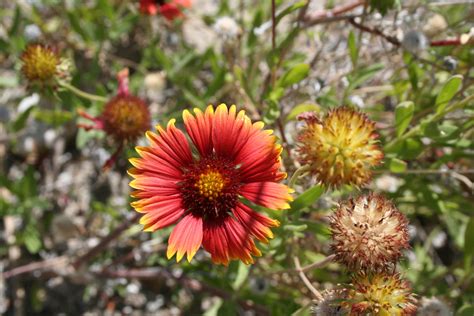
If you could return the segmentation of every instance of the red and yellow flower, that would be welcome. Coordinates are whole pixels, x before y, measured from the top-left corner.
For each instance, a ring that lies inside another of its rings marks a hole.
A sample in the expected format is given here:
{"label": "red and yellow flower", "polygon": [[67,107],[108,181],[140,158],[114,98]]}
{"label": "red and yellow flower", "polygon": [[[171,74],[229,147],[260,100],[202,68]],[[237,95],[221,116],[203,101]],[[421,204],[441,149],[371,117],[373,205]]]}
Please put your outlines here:
{"label": "red and yellow flower", "polygon": [[135,148],[142,158],[133,158],[129,160],[134,167],[128,172],[134,179],[129,185],[136,190],[131,195],[139,200],[132,203],[136,211],[144,214],[140,221],[146,231],[154,231],[177,223],[169,237],[167,255],[168,259],[175,255],[178,262],[186,255],[189,262],[201,246],[210,253],[213,262],[227,265],[230,260],[239,259],[248,264],[254,262],[252,257],[261,255],[255,244],[255,239],[265,243],[274,236],[270,228],[279,226],[278,221],[256,212],[242,202],[242,198],[261,206],[273,209],[289,209],[288,202],[292,200],[291,191],[287,186],[280,183],[287,175],[280,171],[281,163],[280,158],[281,146],[276,144],[276,138],[270,130],[264,130],[262,122],[252,123],[243,111],[237,112],[234,105],[229,108],[224,104],[220,104],[215,110],[211,105],[203,112],[196,108],[193,115],[186,109],[183,113],[184,124],[191,143],[181,130],[176,128],[174,119],[169,122],[166,129],[157,125],[158,135],[150,131],[145,134],[150,142],[151,146]]}
{"label": "red and yellow flower", "polygon": [[158,13],[165,17],[166,19],[171,21],[175,19],[183,16],[183,9],[191,7],[191,0],[173,0],[169,1],[159,0],[140,0],[140,12],[147,15],[157,15]]}

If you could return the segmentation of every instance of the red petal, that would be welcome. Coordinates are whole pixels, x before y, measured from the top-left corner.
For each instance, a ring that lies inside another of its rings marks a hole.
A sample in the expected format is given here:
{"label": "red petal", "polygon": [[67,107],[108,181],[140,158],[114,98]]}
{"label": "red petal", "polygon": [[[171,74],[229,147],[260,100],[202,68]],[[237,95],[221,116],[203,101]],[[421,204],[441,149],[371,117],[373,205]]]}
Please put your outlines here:
{"label": "red petal", "polygon": [[147,147],[136,147],[136,152],[143,158],[131,158],[129,161],[136,169],[133,168],[129,170],[129,174],[134,177],[137,177],[141,173],[147,172],[154,174],[159,177],[167,179],[174,180],[181,179],[182,173],[179,166],[175,164],[171,163],[159,156],[153,148]]}
{"label": "red petal", "polygon": [[200,109],[194,109],[195,117],[186,109],[183,113],[183,119],[186,130],[199,152],[202,156],[211,155],[213,146],[211,135],[214,112],[212,106],[208,106],[204,114]]}
{"label": "red petal", "polygon": [[203,245],[204,249],[210,253],[212,261],[217,264],[222,264],[226,266],[228,265],[229,260],[228,243],[224,225],[222,225],[222,222],[213,222],[205,221],[204,224]]}
{"label": "red petal", "polygon": [[154,0],[140,0],[140,12],[144,14],[152,15],[156,15],[158,11],[158,7]]}
{"label": "red petal", "polygon": [[155,231],[173,224],[181,218],[185,211],[182,207],[181,198],[177,197],[163,199],[158,197],[146,199],[131,203],[137,212],[147,213],[140,218],[140,224],[144,225],[144,231]]}
{"label": "red petal", "polygon": [[165,179],[160,178],[153,174],[145,173],[137,175],[132,175],[133,168],[129,172],[135,179],[131,181],[129,185],[134,189],[150,191],[160,191],[162,190],[168,192],[179,193],[178,188],[176,184],[176,180],[174,181],[169,181]]}
{"label": "red petal", "polygon": [[231,159],[233,159],[246,144],[248,140],[251,127],[250,119],[246,116],[244,111],[240,111],[237,115],[235,105],[233,105],[228,109],[225,104],[222,104],[217,107],[214,119],[214,123],[213,127],[212,136],[215,151],[218,156],[225,157]]}
{"label": "red petal", "polygon": [[254,262],[252,255],[257,256],[261,256],[261,252],[257,249],[250,233],[245,230],[242,225],[231,217],[228,217],[224,222],[225,224],[227,237],[229,244],[229,254],[232,259],[238,259],[242,260],[246,264],[250,264]]}
{"label": "red petal", "polygon": [[279,172],[281,165],[280,158],[281,146],[276,144],[276,137],[272,135],[272,131],[268,130],[262,130],[263,124],[264,123],[258,122],[251,125],[249,136],[243,147],[238,153],[235,159],[236,163],[241,164],[241,173],[242,177],[245,182],[265,181],[280,181],[285,175]]}
{"label": "red petal", "polygon": [[167,253],[168,260],[176,254],[177,263],[183,258],[184,254],[187,254],[187,260],[191,262],[191,260],[201,245],[203,237],[203,222],[201,217],[197,217],[192,214],[188,214],[179,222],[173,230],[169,238]]}
{"label": "red petal", "polygon": [[174,126],[175,120],[171,119],[169,122],[166,130],[159,126],[156,127],[160,135],[157,135],[151,132],[147,132],[146,135],[152,144],[153,152],[154,153],[161,158],[176,166],[185,166],[192,162],[192,156],[189,144],[183,132],[182,132]]}
{"label": "red petal", "polygon": [[244,227],[248,231],[259,240],[266,243],[268,242],[268,238],[273,238],[273,234],[270,227],[278,227],[280,223],[276,220],[271,219],[265,216],[254,211],[247,206],[241,203],[239,203],[233,211],[234,215]]}
{"label": "red petal", "polygon": [[173,20],[176,18],[183,16],[183,14],[179,6],[173,3],[166,3],[168,4],[161,5],[159,9],[161,15],[162,15],[168,20]]}
{"label": "red petal", "polygon": [[236,220],[229,216],[219,221],[205,221],[204,226],[203,247],[211,254],[211,258],[214,263],[228,265],[229,259],[239,259],[248,264],[253,263],[252,255],[257,256],[261,255],[260,251],[257,249],[250,233],[245,231],[243,227]]}
{"label": "red petal", "polygon": [[288,202],[293,200],[289,192],[293,191],[283,184],[272,182],[253,182],[244,185],[240,190],[241,195],[251,201],[257,204],[268,208],[275,209],[290,209]]}

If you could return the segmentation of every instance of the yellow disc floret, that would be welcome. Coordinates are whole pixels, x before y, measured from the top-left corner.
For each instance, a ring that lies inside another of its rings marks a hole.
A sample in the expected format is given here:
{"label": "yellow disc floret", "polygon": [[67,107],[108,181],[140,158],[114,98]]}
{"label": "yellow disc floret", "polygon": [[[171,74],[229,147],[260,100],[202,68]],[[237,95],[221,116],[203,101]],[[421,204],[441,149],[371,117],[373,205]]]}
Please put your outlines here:
{"label": "yellow disc floret", "polygon": [[375,123],[371,121],[363,114],[346,107],[340,107],[331,111],[322,119],[313,114],[309,114],[302,117],[306,124],[298,135],[299,147],[299,159],[302,164],[308,165],[309,169],[319,182],[331,187],[339,187],[344,184],[353,185],[357,187],[364,185],[370,180],[372,167],[380,164],[383,155],[376,141]]}
{"label": "yellow disc floret", "polygon": [[39,82],[45,84],[54,79],[57,73],[57,68],[60,63],[60,57],[49,47],[37,44],[33,44],[28,46],[21,56],[21,59],[23,63],[22,68],[22,72],[27,79],[32,82]]}
{"label": "yellow disc floret", "polygon": [[408,282],[400,278],[400,274],[390,274],[382,273],[372,275],[360,274],[355,277],[352,282],[352,289],[348,290],[347,298],[342,305],[350,311],[350,315],[373,315],[388,316],[415,315],[417,307],[415,297]]}
{"label": "yellow disc floret", "polygon": [[207,198],[212,201],[217,198],[221,195],[226,183],[226,179],[217,171],[210,170],[200,175],[198,180],[195,185],[201,195]]}

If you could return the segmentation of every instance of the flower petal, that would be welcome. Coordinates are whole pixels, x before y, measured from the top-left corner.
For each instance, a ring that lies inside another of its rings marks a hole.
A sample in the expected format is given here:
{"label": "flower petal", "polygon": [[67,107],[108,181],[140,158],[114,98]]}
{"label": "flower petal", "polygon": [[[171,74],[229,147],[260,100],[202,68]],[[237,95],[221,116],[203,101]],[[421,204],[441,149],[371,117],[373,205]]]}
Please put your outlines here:
{"label": "flower petal", "polygon": [[206,221],[204,224],[204,228],[203,245],[204,249],[210,253],[212,261],[217,264],[228,265],[229,260],[233,260],[238,259],[242,260],[246,265],[254,262],[252,256],[260,256],[261,252],[257,249],[250,233],[246,232],[242,225],[233,218],[229,216],[223,219],[211,221]]}
{"label": "flower petal", "polygon": [[150,131],[146,132],[146,136],[151,143],[153,148],[153,152],[158,156],[172,164],[179,167],[184,166],[192,162],[192,156],[189,144],[184,133],[174,126],[175,120],[171,118],[165,131],[160,125],[156,126],[159,133],[158,135]]}
{"label": "flower petal", "polygon": [[140,174],[146,172],[152,173],[159,177],[168,179],[173,180],[181,179],[182,173],[179,169],[154,155],[154,154],[141,150],[140,153],[143,158],[130,158],[129,161],[136,169],[130,169],[129,172],[130,175],[135,178]]}
{"label": "flower petal", "polygon": [[150,231],[152,232],[165,227],[172,225],[182,217],[185,211],[182,207],[182,205],[180,197],[169,198],[160,200],[156,197],[144,199],[131,203],[137,212],[146,213],[140,220],[140,224],[144,225],[144,231]]}
{"label": "flower petal", "polygon": [[212,141],[212,125],[214,114],[214,110],[211,105],[207,107],[204,115],[200,109],[194,109],[195,117],[187,110],[183,111],[183,119],[186,130],[201,155],[211,155],[213,146]]}
{"label": "flower petal", "polygon": [[169,238],[167,253],[168,260],[176,254],[176,259],[178,263],[181,260],[186,253],[188,262],[192,259],[201,245],[203,237],[203,222],[201,217],[194,216],[193,214],[188,214],[179,222],[173,230]]}
{"label": "flower petal", "polygon": [[226,229],[227,238],[229,242],[229,255],[231,259],[238,259],[242,260],[246,264],[250,264],[254,262],[252,255],[257,256],[261,256],[261,252],[257,248],[250,233],[246,231],[241,224],[231,217],[227,217],[227,218],[224,222]]}
{"label": "flower petal", "polygon": [[239,202],[233,211],[234,215],[247,231],[250,231],[254,237],[263,242],[266,243],[268,242],[268,238],[273,238],[273,234],[270,227],[279,227],[279,222],[254,211],[247,206]]}
{"label": "flower petal", "polygon": [[237,115],[235,105],[233,105],[229,108],[224,104],[222,104],[217,107],[214,119],[214,123],[212,132],[212,136],[214,148],[217,155],[232,160],[244,146],[247,143],[250,131],[251,125],[250,119],[245,115],[245,111],[240,111]]}
{"label": "flower petal", "polygon": [[211,254],[211,258],[214,263],[218,264],[222,264],[227,266],[229,262],[229,256],[227,236],[225,230],[225,226],[221,222],[211,221],[204,221],[203,245],[204,249]]}
{"label": "flower petal", "polygon": [[287,176],[283,173],[279,172],[281,165],[280,156],[282,149],[281,145],[276,144],[276,137],[273,135],[271,130],[263,130],[263,122],[257,122],[251,126],[248,138],[244,145],[237,154],[235,158],[236,163],[241,165],[241,174],[244,182],[269,181],[279,181]]}
{"label": "flower petal", "polygon": [[275,209],[289,209],[290,207],[288,202],[293,200],[290,194],[293,191],[285,185],[280,183],[270,182],[252,182],[245,185],[241,187],[240,192],[242,196],[251,201],[257,204],[268,208]]}

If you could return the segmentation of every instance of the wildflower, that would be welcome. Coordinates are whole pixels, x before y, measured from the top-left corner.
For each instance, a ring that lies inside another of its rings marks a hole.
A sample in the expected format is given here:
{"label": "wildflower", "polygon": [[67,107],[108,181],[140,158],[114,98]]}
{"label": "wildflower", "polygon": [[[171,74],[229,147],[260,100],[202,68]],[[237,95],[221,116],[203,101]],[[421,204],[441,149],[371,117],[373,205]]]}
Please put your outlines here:
{"label": "wildflower", "polygon": [[54,49],[48,46],[37,44],[29,44],[21,56],[22,66],[21,70],[24,76],[32,86],[41,87],[39,88],[50,87],[55,88],[60,80],[68,81],[70,76],[70,62],[66,59],[62,59]]}
{"label": "wildflower", "polygon": [[224,16],[217,19],[214,25],[214,29],[219,36],[221,38],[225,41],[231,41],[237,39],[239,35],[240,35],[242,31],[240,27],[234,19],[228,16]]}
{"label": "wildflower", "polygon": [[173,0],[169,1],[159,0],[140,0],[140,10],[143,14],[152,15],[156,15],[159,13],[163,16],[168,20],[171,21],[175,19],[183,16],[183,9],[191,7],[191,0]]}
{"label": "wildflower", "polygon": [[125,144],[134,142],[150,128],[150,113],[148,107],[144,101],[138,97],[131,95],[128,86],[128,69],[123,69],[117,76],[119,81],[118,94],[106,103],[102,112],[98,117],[94,117],[81,110],[78,111],[79,115],[92,121],[93,125],[83,124],[78,124],[78,126],[87,130],[94,129],[103,130],[107,135],[111,136],[118,145],[118,149],[106,163],[104,168],[110,167],[115,161]]}
{"label": "wildflower", "polygon": [[330,226],[333,242],[331,246],[339,262],[343,263],[353,270],[373,270],[382,269],[397,261],[402,255],[401,251],[409,247],[408,224],[406,217],[389,201],[380,195],[372,194],[342,202],[330,219]]}
{"label": "wildflower", "polygon": [[305,113],[298,118],[305,121],[305,125],[298,135],[299,148],[298,149],[300,162],[306,165],[319,182],[331,187],[339,187],[344,184],[353,185],[358,187],[367,183],[371,177],[371,167],[380,164],[383,154],[376,142],[378,136],[375,131],[375,123],[369,120],[364,114],[346,107],[340,107],[331,111],[321,120],[315,113]]}
{"label": "wildflower", "polygon": [[281,146],[276,144],[276,137],[268,130],[263,130],[263,123],[259,122],[253,124],[243,111],[237,113],[234,105],[229,108],[224,104],[220,104],[214,112],[213,106],[209,106],[204,113],[198,109],[194,109],[194,116],[186,109],[183,113],[184,125],[195,149],[195,156],[184,133],[175,127],[175,119],[169,122],[166,129],[157,125],[158,135],[150,131],[145,134],[150,142],[151,146],[135,148],[142,158],[133,158],[129,160],[134,167],[129,170],[129,174],[135,179],[129,185],[136,189],[131,195],[139,200],[131,204],[137,211],[145,214],[140,221],[146,231],[154,231],[177,223],[169,237],[167,253],[168,260],[175,255],[178,263],[186,253],[189,262],[202,244],[203,248],[210,253],[213,262],[227,265],[229,260],[240,259],[246,264],[253,263],[253,257],[262,255],[255,245],[254,238],[264,243],[274,236],[269,228],[278,226],[279,222],[254,211],[239,199],[243,197],[256,204],[273,209],[287,209],[291,200],[290,189],[279,182],[287,175],[279,171],[281,164],[280,160]]}
{"label": "wildflower", "polygon": [[417,309],[415,296],[412,292],[409,283],[405,280],[401,279],[399,273],[387,274],[389,273],[371,274],[362,274],[357,275],[353,278],[351,287],[347,293],[347,299],[342,302],[342,305],[350,311],[350,315],[379,315],[383,316],[402,315],[415,315]]}

